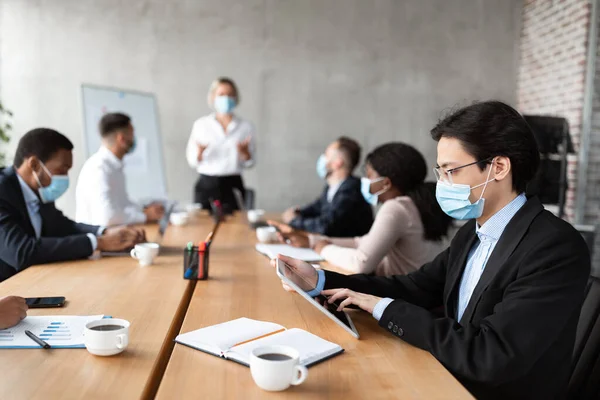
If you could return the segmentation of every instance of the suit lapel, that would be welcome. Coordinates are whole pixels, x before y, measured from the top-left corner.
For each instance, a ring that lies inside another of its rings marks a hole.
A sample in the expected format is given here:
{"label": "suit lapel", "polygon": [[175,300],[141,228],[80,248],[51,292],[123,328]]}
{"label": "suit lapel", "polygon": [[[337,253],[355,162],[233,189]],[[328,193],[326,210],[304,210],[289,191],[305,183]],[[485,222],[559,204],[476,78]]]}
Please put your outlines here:
{"label": "suit lapel", "polygon": [[467,258],[470,251],[475,243],[477,238],[474,225],[474,221],[470,221],[463,229],[467,230],[466,237],[464,241],[463,247],[455,262],[452,262],[451,266],[454,267],[448,276],[448,281],[449,285],[445,297],[444,302],[446,309],[446,315],[450,316],[455,314],[455,307],[456,305],[454,301],[449,300],[457,297],[453,296],[459,283],[466,265]]}
{"label": "suit lapel", "polygon": [[482,294],[490,283],[498,273],[519,244],[526,233],[533,220],[539,213],[543,211],[543,207],[537,197],[529,199],[522,209],[517,212],[507,225],[487,262],[484,270],[474,290],[461,321],[469,321]]}
{"label": "suit lapel", "polygon": [[[335,199],[345,186],[345,185],[349,184],[351,177],[345,179],[339,186],[332,199],[332,202],[334,198]],[[327,197],[327,192],[326,195]],[[328,187],[329,189],[329,186]]]}
{"label": "suit lapel", "polygon": [[23,220],[27,222],[29,228],[30,234],[35,235],[35,231],[32,224],[27,208],[22,190],[15,170],[12,166],[6,169],[6,174],[9,178],[14,190],[14,192],[16,195],[16,200],[15,204],[22,216]]}

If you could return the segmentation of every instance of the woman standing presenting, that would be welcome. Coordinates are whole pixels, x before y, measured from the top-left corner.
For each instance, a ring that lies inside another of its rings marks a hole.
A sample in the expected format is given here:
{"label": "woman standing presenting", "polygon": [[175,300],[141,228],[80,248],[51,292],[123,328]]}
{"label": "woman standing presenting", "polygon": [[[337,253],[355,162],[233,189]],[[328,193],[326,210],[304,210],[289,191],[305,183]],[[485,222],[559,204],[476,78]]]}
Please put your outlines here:
{"label": "woman standing presenting", "polygon": [[202,204],[203,208],[210,209],[210,200],[220,200],[225,212],[238,209],[232,189],[236,188],[245,193],[241,173],[243,169],[251,167],[255,161],[254,127],[251,123],[233,114],[233,110],[239,103],[239,92],[232,79],[220,77],[211,84],[208,95],[208,104],[215,112],[196,120],[193,126],[186,153],[189,165],[200,174],[194,190],[194,202]]}

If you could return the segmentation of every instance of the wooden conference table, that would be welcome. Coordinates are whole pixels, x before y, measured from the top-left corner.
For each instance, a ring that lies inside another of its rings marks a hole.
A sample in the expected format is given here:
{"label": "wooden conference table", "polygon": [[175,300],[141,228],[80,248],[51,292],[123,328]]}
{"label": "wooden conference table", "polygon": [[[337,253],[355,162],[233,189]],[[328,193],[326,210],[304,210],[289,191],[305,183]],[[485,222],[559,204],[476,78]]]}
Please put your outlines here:
{"label": "wooden conference table", "polygon": [[[131,321],[129,348],[123,354],[112,357],[96,357],[83,350],[0,350],[0,362],[3,372],[0,382],[0,399],[109,398],[113,399],[260,398],[347,398],[460,399],[472,397],[438,361],[428,353],[405,343],[382,330],[371,316],[355,310],[351,314],[362,339],[356,340],[297,295],[285,292],[267,259],[254,250],[256,239],[253,231],[238,217],[231,217],[220,225],[211,249],[209,280],[195,282],[182,279],[182,250],[187,242],[203,240],[213,227],[211,219],[203,215],[184,227],[169,227],[162,241],[161,253],[152,267],[141,267],[131,258],[104,258],[31,267],[0,284],[0,296],[17,295],[26,297],[65,296],[68,302],[63,309],[30,310],[29,315],[86,315],[105,314]],[[173,338],[179,333],[238,318],[246,317],[279,323],[288,328],[297,327],[339,344],[346,350],[344,354],[310,368],[308,380],[302,385],[280,393],[264,393],[253,382],[248,368],[174,343]],[[149,238],[156,236],[157,226],[146,227]]]}

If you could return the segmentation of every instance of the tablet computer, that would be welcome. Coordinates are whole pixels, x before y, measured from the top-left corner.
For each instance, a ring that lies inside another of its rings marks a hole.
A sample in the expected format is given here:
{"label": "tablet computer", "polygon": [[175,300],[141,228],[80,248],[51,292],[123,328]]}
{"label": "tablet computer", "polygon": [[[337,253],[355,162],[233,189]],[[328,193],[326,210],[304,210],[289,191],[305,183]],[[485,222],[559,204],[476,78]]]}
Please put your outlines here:
{"label": "tablet computer", "polygon": [[[334,303],[330,304],[326,302],[327,298],[322,295],[317,296],[317,300],[308,295],[308,292],[314,289],[306,280],[295,272],[293,268],[281,260],[277,258],[277,274],[282,280],[321,312],[326,315],[343,329],[356,338],[359,338],[359,334],[354,325],[349,315],[343,311],[337,311],[338,306]],[[325,304],[324,306],[320,302]]]}

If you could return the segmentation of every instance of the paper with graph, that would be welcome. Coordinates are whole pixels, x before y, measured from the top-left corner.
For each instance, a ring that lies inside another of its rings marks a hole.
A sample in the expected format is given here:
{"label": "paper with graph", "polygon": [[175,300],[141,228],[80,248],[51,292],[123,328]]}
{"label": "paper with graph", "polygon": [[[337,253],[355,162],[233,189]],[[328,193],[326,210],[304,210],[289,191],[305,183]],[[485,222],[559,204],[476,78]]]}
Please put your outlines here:
{"label": "paper with graph", "polygon": [[83,336],[85,325],[89,322],[104,318],[103,314],[93,316],[29,316],[24,319],[17,325],[11,328],[0,330],[0,349],[5,348],[25,348],[38,349],[42,348],[24,333],[28,330],[52,346],[52,348],[85,348]]}

